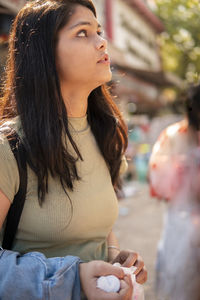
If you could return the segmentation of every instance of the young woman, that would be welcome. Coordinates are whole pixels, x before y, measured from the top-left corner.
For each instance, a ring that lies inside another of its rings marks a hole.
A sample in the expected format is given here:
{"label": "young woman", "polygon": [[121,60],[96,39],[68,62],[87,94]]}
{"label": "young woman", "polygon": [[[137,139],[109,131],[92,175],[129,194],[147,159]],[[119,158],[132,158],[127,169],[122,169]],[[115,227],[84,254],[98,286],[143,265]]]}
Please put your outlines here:
{"label": "young woman", "polygon": [[[6,72],[6,78],[2,103],[2,120],[0,152],[0,225],[2,226],[14,197],[19,188],[19,174],[16,162],[4,133],[5,129],[14,129],[19,135],[26,152],[26,158],[28,169],[28,178],[26,199],[13,248],[14,253],[19,252],[24,259],[35,251],[41,253],[51,260],[55,257],[80,257],[76,262],[79,267],[80,258],[84,263],[80,264],[80,277],[82,288],[88,299],[129,299],[132,291],[132,285],[129,277],[124,276],[119,268],[115,268],[104,261],[117,261],[128,267],[132,265],[137,266],[137,281],[143,283],[146,279],[146,271],[142,260],[133,251],[119,251],[117,241],[112,231],[112,226],[117,217],[118,206],[114,189],[119,186],[119,175],[124,163],[123,156],[127,143],[126,127],[117,108],[104,84],[111,79],[110,61],[107,51],[107,43],[102,34],[101,25],[97,22],[95,8],[90,0],[39,0],[27,4],[19,13],[14,21],[10,37],[9,55]],[[113,273],[121,278],[121,292],[108,295],[97,288],[95,279],[99,276]],[[68,280],[65,284],[77,291],[73,286],[77,280]],[[80,299],[72,294],[65,299]],[[62,294],[57,287],[56,299]],[[74,277],[79,279],[77,268]],[[48,265],[49,260],[42,257]],[[23,298],[23,289],[19,298]]]}

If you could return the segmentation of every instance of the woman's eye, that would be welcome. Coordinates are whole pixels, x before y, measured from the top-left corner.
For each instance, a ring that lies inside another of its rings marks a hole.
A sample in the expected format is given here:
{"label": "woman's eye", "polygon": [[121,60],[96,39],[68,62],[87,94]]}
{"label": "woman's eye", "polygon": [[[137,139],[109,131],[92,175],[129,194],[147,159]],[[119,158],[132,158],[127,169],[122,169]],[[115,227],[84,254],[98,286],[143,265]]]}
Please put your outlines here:
{"label": "woman's eye", "polygon": [[87,31],[86,30],[82,30],[78,32],[77,36],[80,37],[87,37]]}

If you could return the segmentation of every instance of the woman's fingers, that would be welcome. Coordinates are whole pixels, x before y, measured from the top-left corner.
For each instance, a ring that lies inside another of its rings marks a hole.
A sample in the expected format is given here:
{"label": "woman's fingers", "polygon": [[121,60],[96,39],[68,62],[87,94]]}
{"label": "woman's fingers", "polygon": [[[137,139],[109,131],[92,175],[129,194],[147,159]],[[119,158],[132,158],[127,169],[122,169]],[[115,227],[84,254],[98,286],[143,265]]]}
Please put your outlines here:
{"label": "woman's fingers", "polygon": [[114,266],[108,263],[101,261],[93,261],[95,262],[94,275],[99,277],[102,276],[110,275],[114,275],[120,279],[124,278],[124,271],[120,267]]}
{"label": "woman's fingers", "polygon": [[136,275],[136,279],[137,283],[143,284],[144,283],[147,281],[147,271],[145,265],[144,267],[144,262],[141,256],[138,256],[138,257],[134,265],[136,267],[137,267],[136,271],[133,273]]}
{"label": "woman's fingers", "polygon": [[147,281],[147,271],[145,265],[144,267],[144,262],[141,256],[134,252],[129,252],[129,256],[128,254],[126,261],[121,265],[124,267],[129,267],[133,266],[137,268],[135,272],[133,273],[136,275],[136,279],[137,283],[143,284],[144,283]]}
{"label": "woman's fingers", "polygon": [[145,265],[140,272],[136,275],[136,279],[137,283],[142,284],[146,282],[147,280],[148,275],[146,274],[148,274]]}
{"label": "woman's fingers", "polygon": [[126,255],[126,260],[122,263],[122,267],[128,267],[128,268],[134,265],[135,265],[136,262],[138,258],[138,254],[134,252],[130,251],[126,251],[128,252],[124,255]]}
{"label": "woman's fingers", "polygon": [[141,256],[140,256],[136,253],[130,250],[122,250],[118,255],[113,262],[114,263],[118,262],[120,263],[122,267],[131,268],[129,267],[133,266],[137,268],[135,272],[134,273],[136,276],[136,281],[141,284],[145,283],[147,279],[147,271],[144,265],[144,262]]}
{"label": "woman's fingers", "polygon": [[134,272],[135,276],[136,274],[137,276],[144,267],[144,262],[142,258],[140,257],[142,256],[138,256],[137,260],[135,261],[134,266],[137,267],[136,271]]}
{"label": "woman's fingers", "polygon": [[122,250],[113,261],[112,263],[114,263],[118,262],[124,267],[131,267],[136,261],[138,257],[138,254],[132,251],[128,250]]}
{"label": "woman's fingers", "polygon": [[120,281],[121,286],[120,290],[118,294],[119,296],[119,300],[131,300],[132,298],[133,290],[133,286],[132,282],[131,277],[130,275],[126,275],[123,280]]}

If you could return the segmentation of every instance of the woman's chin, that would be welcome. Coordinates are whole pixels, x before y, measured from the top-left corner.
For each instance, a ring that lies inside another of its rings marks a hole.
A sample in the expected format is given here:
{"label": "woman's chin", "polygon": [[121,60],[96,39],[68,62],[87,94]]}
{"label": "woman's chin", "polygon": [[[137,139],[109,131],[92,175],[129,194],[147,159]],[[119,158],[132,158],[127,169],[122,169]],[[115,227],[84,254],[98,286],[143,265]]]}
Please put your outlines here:
{"label": "woman's chin", "polygon": [[112,74],[110,71],[110,73],[103,77],[101,81],[100,80],[99,85],[102,85],[107,83],[111,81],[112,79]]}

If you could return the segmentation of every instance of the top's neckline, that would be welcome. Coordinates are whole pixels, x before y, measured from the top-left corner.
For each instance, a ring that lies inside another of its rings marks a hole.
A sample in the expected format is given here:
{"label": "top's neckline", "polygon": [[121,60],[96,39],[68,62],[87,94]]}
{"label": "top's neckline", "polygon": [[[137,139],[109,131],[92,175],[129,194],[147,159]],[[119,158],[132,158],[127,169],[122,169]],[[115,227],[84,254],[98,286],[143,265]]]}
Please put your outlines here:
{"label": "top's neckline", "polygon": [[83,132],[85,132],[88,128],[89,126],[87,118],[87,113],[85,116],[81,117],[68,117],[69,125],[71,131],[74,132],[78,133]]}

